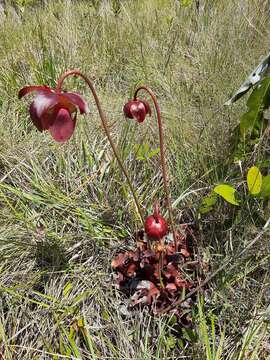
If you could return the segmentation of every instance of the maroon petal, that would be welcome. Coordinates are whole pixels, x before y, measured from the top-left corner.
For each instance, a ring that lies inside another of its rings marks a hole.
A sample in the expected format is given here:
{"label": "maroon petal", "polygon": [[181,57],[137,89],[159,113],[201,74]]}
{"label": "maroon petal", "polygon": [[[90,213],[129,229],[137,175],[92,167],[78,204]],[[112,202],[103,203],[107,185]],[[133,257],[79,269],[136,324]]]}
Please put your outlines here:
{"label": "maroon petal", "polygon": [[30,115],[35,125],[38,121],[41,124],[42,130],[47,129],[51,126],[57,114],[55,112],[55,106],[58,105],[59,101],[59,96],[55,93],[51,93],[47,92],[47,93],[42,92],[35,96],[30,108]]}
{"label": "maroon petal", "polygon": [[132,119],[133,117],[131,113],[130,112],[130,107],[133,102],[134,101],[129,101],[124,105],[123,110],[125,116]]}
{"label": "maroon petal", "polygon": [[86,102],[82,96],[76,93],[65,93],[61,94],[61,102],[66,100],[73,105],[78,108],[79,108],[81,114],[85,114],[89,112],[88,106]]}
{"label": "maroon petal", "polygon": [[145,120],[146,114],[147,113],[146,108],[143,102],[141,101],[134,101],[133,104],[130,105],[130,112],[135,119],[139,122],[143,122]]}
{"label": "maroon petal", "polygon": [[143,102],[144,105],[146,110],[146,114],[148,114],[151,118],[152,113],[151,108],[147,100],[146,99],[142,99],[141,102]]}
{"label": "maroon petal", "polygon": [[63,108],[61,108],[58,112],[52,126],[49,127],[49,130],[52,136],[56,141],[60,142],[64,142],[70,139],[74,131],[76,121],[72,118],[68,110]]}
{"label": "maroon petal", "polygon": [[40,117],[38,117],[36,110],[36,106],[35,108],[33,101],[30,105],[29,112],[30,112],[30,116],[34,124],[38,130],[42,132],[44,129],[42,125],[42,123]]}
{"label": "maroon petal", "polygon": [[[139,122],[143,122],[146,116],[146,115],[149,111],[146,104],[145,105],[144,101],[138,100],[129,100],[124,106],[123,111],[126,117],[135,119]],[[150,105],[147,102],[148,106]]]}
{"label": "maroon petal", "polygon": [[49,92],[53,92],[53,90],[49,87],[45,85],[41,86],[28,86],[21,89],[20,90],[18,95],[19,99],[20,99],[27,94],[34,91],[40,91]]}

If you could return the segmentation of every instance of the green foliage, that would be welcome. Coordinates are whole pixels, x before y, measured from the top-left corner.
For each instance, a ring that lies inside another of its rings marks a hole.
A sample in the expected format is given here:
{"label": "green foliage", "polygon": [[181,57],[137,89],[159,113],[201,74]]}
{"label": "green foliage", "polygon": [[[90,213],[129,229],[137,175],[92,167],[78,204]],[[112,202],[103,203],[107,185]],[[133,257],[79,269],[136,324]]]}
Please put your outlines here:
{"label": "green foliage", "polygon": [[[231,172],[231,171],[235,163],[230,163],[232,157],[237,158],[240,162],[242,157],[246,160],[248,160],[248,155],[264,134],[267,126],[268,122],[265,118],[264,112],[270,107],[270,77],[267,77],[259,83],[252,92],[247,101],[248,111],[240,118],[240,125],[234,130],[234,144],[229,162],[226,163],[228,175],[236,175],[235,171]],[[257,166],[252,166],[247,172],[247,190],[250,195],[265,200],[269,198],[270,194],[270,175],[263,176],[260,170]],[[222,184],[215,187],[213,192],[221,196],[224,200],[233,205],[239,206],[240,204],[236,197],[237,191],[233,186],[226,184]],[[212,210],[215,203],[211,194],[203,199],[199,209],[200,213],[204,214]],[[244,207],[248,198],[245,193],[237,193],[243,200],[243,205]],[[263,158],[259,161],[263,164],[265,162],[266,158]]]}
{"label": "green foliage", "polygon": [[200,298],[198,306],[199,314],[199,323],[198,327],[200,343],[203,345],[203,350],[205,355],[204,359],[211,360],[221,360],[223,357],[223,350],[225,343],[225,329],[221,330],[219,329],[220,334],[217,338],[216,327],[217,319],[215,315],[210,313],[208,316],[206,315],[202,298]]}
{"label": "green foliage", "polygon": [[265,113],[268,109],[270,105],[270,77],[266,77],[256,86],[248,98],[247,103],[248,111],[242,115],[240,119],[240,123],[235,129],[234,134],[232,140],[232,149],[233,147],[232,155],[235,160],[245,160],[249,153],[253,151],[254,147],[260,140],[264,134],[266,129],[268,125],[268,121],[267,117]]}
{"label": "green foliage", "polygon": [[240,123],[240,130],[241,136],[244,140],[248,136],[252,138],[257,138],[261,136],[266,127],[267,122],[264,117],[264,111],[269,107],[270,103],[270,77],[266,77],[261,83],[259,83],[256,87],[251,94],[247,102],[248,110],[241,118]]}
{"label": "green foliage", "polygon": [[159,148],[158,148],[151,150],[149,144],[145,143],[141,144],[136,144],[134,145],[134,149],[136,156],[136,160],[140,160],[145,161],[150,159],[158,154],[159,154]]}
{"label": "green foliage", "polygon": [[215,187],[213,191],[217,194],[219,195],[229,203],[235,205],[239,206],[239,202],[235,197],[236,189],[233,187],[227,184],[220,184]]}
{"label": "green foliage", "polygon": [[193,0],[179,0],[180,4],[183,6],[189,6],[195,1]]}
{"label": "green foliage", "polygon": [[[217,201],[217,194],[221,196],[224,200],[230,204],[239,206],[240,204],[235,195],[238,194],[238,198],[240,195],[234,187],[230,185],[226,184],[221,184],[216,186],[215,186],[212,193],[202,199],[199,211],[201,214],[205,214],[213,210],[215,205]],[[259,168],[255,166],[248,169],[246,183],[247,181],[247,189],[250,195],[255,196],[260,199],[267,200],[270,196],[270,174],[263,176]],[[242,196],[245,201],[245,194],[242,194]]]}
{"label": "green foliage", "polygon": [[267,175],[262,178],[261,192],[261,196],[265,199],[268,199],[270,196],[270,174]]}
{"label": "green foliage", "polygon": [[247,175],[247,183],[249,192],[253,195],[257,195],[261,192],[262,182],[262,175],[259,169],[255,166],[254,166],[250,168]]}
{"label": "green foliage", "polygon": [[199,208],[199,212],[202,214],[205,214],[213,210],[215,203],[216,205],[217,199],[217,194],[214,192],[213,192],[208,196],[203,198],[203,199]]}

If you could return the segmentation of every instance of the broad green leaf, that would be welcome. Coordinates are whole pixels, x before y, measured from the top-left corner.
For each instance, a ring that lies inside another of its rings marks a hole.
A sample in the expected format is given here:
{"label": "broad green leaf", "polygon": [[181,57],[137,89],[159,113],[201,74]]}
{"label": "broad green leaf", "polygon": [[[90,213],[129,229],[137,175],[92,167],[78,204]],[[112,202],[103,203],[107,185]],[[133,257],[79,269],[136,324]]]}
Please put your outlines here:
{"label": "broad green leaf", "polygon": [[261,196],[264,198],[269,198],[270,196],[270,174],[266,175],[268,176],[263,177],[262,181],[261,190]]}
{"label": "broad green leaf", "polygon": [[270,103],[270,77],[266,77],[253,91],[249,97],[247,101],[247,105],[249,109],[259,108],[264,109],[269,107]]}
{"label": "broad green leaf", "polygon": [[247,179],[248,189],[250,193],[250,194],[255,195],[259,194],[261,190],[262,182],[262,175],[259,169],[255,166],[254,166],[250,168],[247,175]]}
{"label": "broad green leaf", "polygon": [[247,102],[248,110],[241,118],[240,123],[240,131],[243,138],[247,135],[248,132],[253,133],[254,130],[257,138],[259,137],[262,129],[264,128],[265,124],[263,113],[263,110],[269,107],[270,103],[270,77],[267,77],[254,89],[249,98]]}
{"label": "broad green leaf", "polygon": [[240,132],[242,137],[244,138],[250,130],[251,133],[253,129],[259,126],[259,127],[263,120],[263,111],[261,110],[253,109],[242,115],[240,122]]}
{"label": "broad green leaf", "polygon": [[219,184],[221,185],[217,185],[214,189],[214,192],[220,195],[225,200],[231,204],[239,206],[239,202],[236,200],[235,195],[236,189],[229,185],[225,184]]}

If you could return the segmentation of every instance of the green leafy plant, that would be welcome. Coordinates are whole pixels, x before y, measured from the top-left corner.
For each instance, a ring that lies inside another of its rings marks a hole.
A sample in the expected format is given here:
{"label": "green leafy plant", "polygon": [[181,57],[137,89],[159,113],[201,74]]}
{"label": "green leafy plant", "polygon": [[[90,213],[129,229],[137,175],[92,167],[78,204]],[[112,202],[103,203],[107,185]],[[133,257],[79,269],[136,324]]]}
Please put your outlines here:
{"label": "green leafy plant", "polygon": [[257,199],[266,200],[270,197],[270,174],[263,176],[259,168],[255,166],[253,166],[247,171],[246,182],[247,193],[240,193],[236,188],[231,185],[226,184],[222,184],[215,186],[212,192],[207,196],[203,198],[200,205],[199,210],[201,214],[205,214],[213,210],[215,205],[217,201],[217,194],[224,200],[228,203],[235,206],[241,206],[241,201],[237,199],[242,198],[245,205],[247,197],[256,197]]}
{"label": "green leafy plant", "polygon": [[261,191],[260,193],[261,195],[264,199],[268,199],[270,196],[270,174],[267,175],[262,178]]}
{"label": "green leafy plant", "polygon": [[213,192],[211,194],[203,198],[201,204],[199,208],[199,212],[202,214],[208,213],[209,211],[213,210],[215,203],[216,205],[217,199],[217,193]]}
{"label": "green leafy plant", "polygon": [[[227,179],[239,177],[239,173],[235,172],[235,160],[249,164],[251,163],[249,158],[254,150],[254,146],[260,142],[266,133],[268,122],[266,111],[270,106],[270,77],[266,77],[255,86],[247,101],[248,111],[241,116],[239,124],[234,131],[234,145],[232,148],[231,156],[226,163]],[[255,166],[245,168],[247,176],[239,182],[240,186],[244,182],[244,187],[239,187],[239,192],[236,187],[228,183],[216,185],[210,194],[203,198],[200,205],[199,210],[201,214],[205,214],[213,210],[217,200],[217,195],[230,204],[236,206],[245,206],[248,197],[256,197],[257,199],[266,200],[270,197],[270,174],[263,176],[259,168]],[[261,153],[260,156],[262,158],[259,163],[263,163],[267,156]],[[228,180],[233,184],[233,181]]]}
{"label": "green leafy plant", "polygon": [[260,83],[257,86],[253,91],[247,101],[248,111],[241,117],[240,124],[240,132],[241,138],[246,140],[247,137],[252,138],[259,138],[263,133],[267,125],[267,121],[264,115],[264,111],[269,108],[270,104],[270,77],[267,77]]}
{"label": "green leafy plant", "polygon": [[149,144],[145,143],[141,144],[135,144],[134,147],[135,152],[136,156],[136,160],[140,160],[145,161],[150,159],[159,153],[160,149],[159,148],[153,149],[151,151]]}
{"label": "green leafy plant", "polygon": [[252,195],[257,195],[260,193],[262,185],[262,175],[259,169],[255,166],[254,166],[250,168],[247,174],[247,182],[249,193]]}
{"label": "green leafy plant", "polygon": [[229,203],[237,206],[239,205],[239,201],[236,199],[235,194],[237,192],[235,188],[227,184],[222,184],[216,186],[213,191],[220,196]]}
{"label": "green leafy plant", "polygon": [[266,77],[266,78],[258,83],[250,95],[246,103],[248,110],[241,116],[239,125],[235,128],[233,137],[232,156],[233,160],[244,160],[248,158],[248,154],[253,150],[255,145],[259,143],[260,139],[263,137],[268,126],[268,120],[266,112],[269,108],[270,104],[270,77]]}

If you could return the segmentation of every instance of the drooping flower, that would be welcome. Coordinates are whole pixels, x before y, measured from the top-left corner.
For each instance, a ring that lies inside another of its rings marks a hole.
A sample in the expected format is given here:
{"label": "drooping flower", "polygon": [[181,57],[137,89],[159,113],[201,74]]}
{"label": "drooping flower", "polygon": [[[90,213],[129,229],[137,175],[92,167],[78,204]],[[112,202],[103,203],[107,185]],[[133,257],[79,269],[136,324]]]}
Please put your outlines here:
{"label": "drooping flower", "polygon": [[134,99],[136,100],[131,100],[127,102],[124,106],[123,111],[126,117],[137,120],[138,122],[142,122],[144,121],[147,114],[151,117],[151,109],[149,103],[144,99]]}
{"label": "drooping flower", "polygon": [[168,233],[168,226],[166,221],[160,214],[160,210],[158,205],[157,202],[154,206],[154,211],[153,215],[148,216],[145,220],[144,228],[147,235],[150,239],[160,240],[162,238]]}
{"label": "drooping flower", "polygon": [[22,88],[19,92],[19,99],[31,92],[35,92],[36,95],[31,103],[29,108],[30,116],[36,128],[40,131],[48,130],[56,141],[60,142],[64,142],[70,139],[74,131],[76,123],[77,112],[78,108],[81,114],[86,114],[88,111],[88,106],[82,96],[76,93],[58,91],[46,86],[29,86]]}
{"label": "drooping flower", "polygon": [[[148,86],[142,85],[137,88],[134,93],[133,100],[128,101],[124,106],[123,110],[126,117],[136,119],[136,121],[142,123],[145,119],[147,114],[151,115],[151,109],[149,103],[144,99],[138,98],[138,93],[142,91],[146,92],[151,99],[153,103],[155,109],[157,120],[158,127],[159,131],[160,157],[160,162],[162,170],[163,183],[164,187],[164,192],[166,196],[166,200],[170,223],[171,230],[173,235],[175,249],[177,249],[177,243],[176,234],[173,217],[173,212],[170,192],[169,190],[167,170],[166,162],[165,157],[164,140],[162,120],[161,116],[161,112],[156,95]],[[158,221],[154,221],[151,217],[147,221],[150,229],[154,229],[153,225],[157,226]],[[158,233],[156,237],[154,233],[154,238],[158,239]],[[160,229],[162,227],[159,225]]]}

